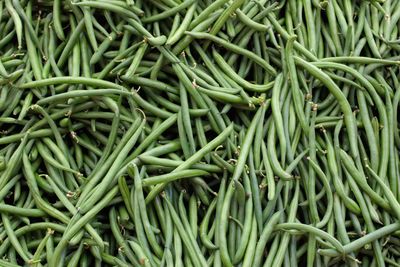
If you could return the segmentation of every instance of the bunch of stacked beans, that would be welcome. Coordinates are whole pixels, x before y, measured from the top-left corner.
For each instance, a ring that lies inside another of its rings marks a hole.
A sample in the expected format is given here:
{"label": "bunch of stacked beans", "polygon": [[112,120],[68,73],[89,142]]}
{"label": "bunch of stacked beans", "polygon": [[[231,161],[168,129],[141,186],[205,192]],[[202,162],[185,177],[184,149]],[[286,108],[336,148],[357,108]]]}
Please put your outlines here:
{"label": "bunch of stacked beans", "polygon": [[400,97],[400,1],[297,0],[74,0],[0,0],[0,267],[27,266],[167,266],[400,266],[400,138],[398,113]]}

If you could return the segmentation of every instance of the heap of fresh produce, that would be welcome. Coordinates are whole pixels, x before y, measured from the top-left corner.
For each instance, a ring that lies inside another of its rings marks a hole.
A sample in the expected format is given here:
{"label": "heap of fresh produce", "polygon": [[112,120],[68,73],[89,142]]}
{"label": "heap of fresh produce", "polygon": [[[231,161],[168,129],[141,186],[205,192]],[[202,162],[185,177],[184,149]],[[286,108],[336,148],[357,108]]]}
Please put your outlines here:
{"label": "heap of fresh produce", "polygon": [[400,1],[296,0],[277,1],[253,0],[0,0],[0,266],[69,266],[244,266],[400,266],[400,141],[398,113],[400,96]]}

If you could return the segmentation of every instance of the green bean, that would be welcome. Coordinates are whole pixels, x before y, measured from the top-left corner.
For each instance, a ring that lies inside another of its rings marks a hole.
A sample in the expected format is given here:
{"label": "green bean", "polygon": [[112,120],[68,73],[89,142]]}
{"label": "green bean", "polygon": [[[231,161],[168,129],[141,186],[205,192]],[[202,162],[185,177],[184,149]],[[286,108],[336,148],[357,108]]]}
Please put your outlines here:
{"label": "green bean", "polygon": [[80,35],[83,30],[84,25],[85,27],[84,20],[81,20],[78,24],[75,29],[70,36],[57,62],[57,66],[60,68],[63,66],[68,58],[69,55],[77,41]]}
{"label": "green bean", "polygon": [[250,18],[244,13],[239,9],[238,8],[235,12],[238,17],[239,20],[241,20],[241,22],[250,28],[259,31],[266,31],[270,28],[268,26],[261,24]]}
{"label": "green bean", "polygon": [[383,190],[383,192],[388,201],[390,206],[391,206],[392,211],[397,215],[395,216],[399,216],[400,214],[398,214],[399,208],[398,210],[399,204],[392,191],[386,185],[378,175],[367,165],[366,167],[371,174],[374,179],[376,180]]}
{"label": "green bean", "polygon": [[[394,223],[389,225],[388,225],[381,228],[362,237],[350,243],[343,246],[343,253],[347,254],[356,250],[364,246],[369,243],[395,231],[399,229],[399,225],[398,223]],[[322,249],[317,252],[323,255],[334,257],[338,255],[342,252],[339,252],[332,249]]]}
{"label": "green bean", "polygon": [[273,242],[271,246],[267,257],[264,263],[263,267],[271,266],[273,260],[279,245],[280,240],[280,236],[278,235],[276,235]]}
{"label": "green bean", "polygon": [[280,224],[276,225],[275,229],[279,230],[280,229],[285,230],[296,229],[316,234],[328,240],[335,248],[338,254],[342,254],[345,253],[345,250],[341,243],[333,237],[323,231],[322,231],[317,228],[313,227],[309,225],[294,223],[282,223],[284,224]]}
{"label": "green bean", "polygon": [[[246,201],[245,205],[241,204],[239,204],[239,211],[244,205],[245,212],[244,225],[242,229],[240,240],[236,249],[236,251],[233,256],[233,260],[232,263],[235,264],[241,260],[245,253],[246,249],[249,244],[249,237],[250,237],[253,225],[252,221],[254,216],[253,213],[254,206],[253,201],[251,198]],[[250,179],[249,178],[245,173],[244,178],[244,186],[246,191],[251,191]],[[253,226],[257,227],[256,225]]]}
{"label": "green bean", "polygon": [[10,221],[7,215],[7,213],[2,213],[1,215],[3,224],[6,232],[11,243],[17,252],[26,263],[30,262],[29,261],[29,254],[27,254],[25,250],[24,250],[19,242],[15,233],[11,227]]}
{"label": "green bean", "polygon": [[[231,133],[233,129],[233,125],[231,125],[228,127],[219,135],[205,146],[199,150],[189,158],[183,163],[176,168],[175,168],[173,172],[176,172],[184,170],[188,168],[203,157],[204,155],[208,153],[213,149],[221,144]],[[148,203],[159,193],[160,193],[167,184],[165,183],[160,183],[162,184],[157,184],[146,197],[146,203]]]}
{"label": "green bean", "polygon": [[187,29],[188,29],[192,20],[197,4],[195,1],[190,7],[186,13],[186,14],[179,27],[173,34],[169,36],[167,41],[166,44],[168,45],[172,45],[177,42],[179,41],[179,40]]}
{"label": "green bean", "polygon": [[248,247],[246,251],[246,253],[243,260],[243,264],[247,264],[245,265],[248,266],[252,265],[252,263],[255,251],[256,241],[255,243],[257,236],[257,226],[255,218],[253,218],[252,226],[252,230],[250,238]]}
{"label": "green bean", "polygon": [[62,28],[61,19],[61,4],[60,0],[55,0],[53,6],[53,20],[54,28],[58,38],[63,41],[65,38],[64,32]]}
{"label": "green bean", "polygon": [[279,99],[280,88],[283,84],[283,76],[279,74],[276,78],[272,92],[271,107],[274,120],[274,122],[278,136],[279,141],[280,143],[282,164],[284,165],[285,160],[286,156],[286,140],[284,132],[283,124],[283,120],[281,114],[281,109]]}
{"label": "green bean", "polygon": [[[163,155],[174,152],[175,151],[180,148],[180,144],[178,141],[174,140],[175,141],[172,141],[167,144],[158,146],[150,149],[149,149],[141,155],[149,156],[147,155],[154,156],[158,156]],[[124,162],[121,169],[117,174],[118,177],[126,172],[127,165],[132,162],[136,164],[139,164],[139,159],[137,158],[132,159],[134,160],[130,160],[126,163]]]}
{"label": "green bean", "polygon": [[189,200],[189,221],[191,228],[191,230],[194,236],[194,238],[197,238],[198,229],[197,222],[198,221],[197,208],[198,207],[197,202],[196,196],[192,195]]}
{"label": "green bean", "polygon": [[34,81],[26,83],[20,86],[21,89],[26,89],[32,87],[41,87],[50,85],[65,84],[63,83],[72,84],[84,84],[89,86],[115,89],[119,89],[122,91],[126,90],[124,87],[111,82],[106,81],[99,79],[90,78],[78,77],[70,77],[64,76],[66,77],[57,77],[45,79],[43,79],[39,81]]}
{"label": "green bean", "polygon": [[166,197],[165,199],[171,214],[173,221],[176,226],[180,236],[181,236],[183,242],[188,250],[190,258],[194,264],[201,264],[205,265],[206,264],[204,258],[203,258],[196,254],[196,249],[190,237],[184,229],[184,226],[180,220],[178,215],[170,202]]}
{"label": "green bean", "polygon": [[366,20],[364,23],[364,32],[367,38],[367,41],[370,48],[374,56],[378,58],[382,58],[380,54],[379,50],[375,42],[373,37],[371,28],[370,23],[370,22]]}
{"label": "green bean", "polygon": [[229,7],[225,9],[221,15],[217,20],[213,26],[210,31],[210,35],[216,35],[220,30],[228,19],[231,13],[232,13],[241,6],[244,2],[244,0],[238,0],[240,1],[236,1],[229,6]]}
{"label": "green bean", "polygon": [[[288,224],[293,224],[293,223],[298,206],[299,188],[300,188],[298,179],[295,183],[295,192],[293,196],[293,198],[291,202],[288,214]],[[286,233],[282,236],[281,242],[277,251],[275,257],[273,261],[274,266],[277,266],[274,264],[281,265],[282,263],[285,251],[286,251],[289,240],[289,235],[290,234]]]}
{"label": "green bean", "polygon": [[166,130],[172,126],[176,121],[178,116],[174,115],[167,119],[162,123],[144,139],[141,143],[134,151],[124,162],[125,163],[126,163],[134,159],[154,141],[158,137]]}
{"label": "green bean", "polygon": [[348,155],[342,150],[340,150],[340,157],[344,166],[355,180],[360,187],[365,191],[372,200],[385,209],[390,209],[388,202],[378,195],[366,182],[366,180],[362,173],[355,168],[354,162],[349,155]]}
{"label": "green bean", "polygon": [[17,170],[16,170],[22,159],[25,147],[27,145],[29,133],[25,133],[22,135],[22,139],[20,144],[11,157],[8,161],[6,168],[2,173],[1,171],[0,182],[0,188],[3,188],[8,182],[15,174]]}
{"label": "green bean", "polygon": [[209,174],[208,173],[208,172],[201,170],[190,169],[186,170],[179,171],[172,173],[163,175],[155,176],[148,178],[143,179],[142,183],[144,187],[145,186],[156,185],[160,183],[167,183],[178,179],[196,177]]}
{"label": "green bean", "polygon": [[46,233],[45,237],[42,239],[37,248],[34,254],[32,259],[28,262],[35,266],[38,261],[40,263],[41,260],[40,259],[41,254],[46,244],[48,239],[54,234],[54,232],[53,230],[49,228]]}
{"label": "green bean", "polygon": [[1,259],[0,262],[4,267],[18,267],[19,265],[9,262],[6,260]]}
{"label": "green bean", "polygon": [[146,256],[142,249],[136,242],[132,241],[128,241],[128,243],[139,259],[140,265],[146,266],[151,266],[149,260]]}
{"label": "green bean", "polygon": [[152,256],[148,244],[146,237],[145,239],[145,234],[141,220],[140,215],[138,200],[135,194],[135,189],[131,190],[131,201],[133,201],[134,212],[135,216],[134,218],[135,230],[137,231],[137,235],[139,243],[140,243],[144,253],[145,253],[146,257],[151,261],[153,265],[155,264],[155,260]]}
{"label": "green bean", "polygon": [[[57,196],[63,204],[70,212],[71,214],[75,214],[78,211],[70,202],[61,191],[56,184],[50,177],[51,176],[46,176],[48,182],[54,191]],[[92,237],[96,243],[100,248],[104,249],[104,247],[102,239],[91,225],[87,224],[85,227],[88,232]]]}
{"label": "green bean", "polygon": [[311,158],[307,158],[310,163],[311,166],[315,171],[319,177],[321,179],[327,195],[328,204],[326,212],[324,218],[319,222],[316,225],[317,228],[321,228],[321,227],[326,225],[328,222],[331,216],[334,202],[332,193],[329,189],[329,181],[328,179],[316,162],[314,162]]}
{"label": "green bean", "polygon": [[187,232],[191,242],[192,242],[196,252],[201,254],[198,255],[200,259],[200,261],[204,262],[206,260],[205,259],[201,253],[200,249],[198,246],[197,242],[195,242],[196,236],[192,231],[191,228],[191,226],[188,219],[186,215],[186,208],[184,207],[183,198],[184,191],[181,191],[178,202],[179,215],[180,215],[182,223],[186,231]]}
{"label": "green bean", "polygon": [[82,1],[84,2],[73,3],[73,5],[75,5],[85,7],[91,7],[108,10],[112,11],[116,13],[119,13],[133,19],[137,18],[137,15],[142,15],[142,11],[141,10],[133,9],[125,9],[123,6],[115,5],[115,2],[105,1],[97,1],[99,2],[91,1]]}
{"label": "green bean", "polygon": [[[97,190],[93,189],[94,191],[92,195],[86,201],[81,207],[82,212],[89,208],[92,203],[96,203],[102,196],[106,191],[111,181],[115,179],[114,175],[117,173],[119,167],[122,162],[123,158],[127,156],[128,152],[133,145],[137,142],[138,137],[142,130],[146,119],[143,119],[140,125],[133,135],[129,137],[126,144],[115,158],[114,162],[111,166],[105,177],[102,179],[101,183],[97,185]],[[109,159],[113,157],[110,155]],[[113,154],[116,152],[118,151],[114,151]],[[137,127],[132,127],[135,128]],[[89,188],[84,188],[87,189]],[[82,200],[82,195],[81,198]]]}
{"label": "green bean", "polygon": [[144,86],[145,86],[163,91],[165,91],[170,92],[174,94],[178,94],[178,89],[171,86],[167,84],[160,81],[152,80],[142,77],[138,77],[134,76],[130,77],[124,77],[126,76],[122,77],[120,77],[124,80],[137,85]]}
{"label": "green bean", "polygon": [[38,209],[28,209],[17,207],[5,204],[0,204],[0,209],[3,213],[4,212],[11,214],[14,214],[19,216],[36,217],[41,217],[45,216],[45,214],[42,210]]}
{"label": "green bean", "polygon": [[[307,182],[309,204],[310,214],[310,219],[313,224],[317,224],[320,220],[318,213],[315,197],[315,190],[316,180],[314,168],[313,169],[310,163],[308,173],[309,171]],[[312,160],[316,160],[316,152],[315,129],[315,122],[317,111],[317,104],[312,104],[311,110],[310,127],[308,138],[308,145],[310,149],[309,157],[308,158]],[[307,258],[310,264],[314,262],[315,255],[311,251],[315,250],[316,241],[313,235],[309,237],[309,242]]]}
{"label": "green bean", "polygon": [[[92,65],[96,63],[100,60],[103,55],[103,54],[111,44],[116,38],[117,37],[117,33],[118,32],[114,31],[109,35],[109,37],[102,42],[90,59],[90,65]],[[116,29],[118,31],[122,28],[122,24],[119,24]],[[86,10],[85,8],[84,10]]]}
{"label": "green bean", "polygon": [[289,37],[285,50],[285,54],[287,62],[289,75],[290,79],[292,96],[294,99],[294,106],[299,120],[302,128],[307,134],[308,131],[308,125],[306,124],[305,117],[303,109],[303,103],[302,96],[298,82],[298,81],[293,55],[293,45],[295,41],[295,37],[294,36],[290,38]]}
{"label": "green bean", "polygon": [[202,11],[190,24],[190,29],[193,29],[215,12],[228,1],[226,0],[216,0],[218,1],[214,1],[204,9]]}
{"label": "green bean", "polygon": [[193,4],[196,1],[191,0],[190,1],[186,1],[181,4],[167,10],[161,13],[148,17],[143,18],[142,21],[144,23],[149,23],[167,18],[172,16],[184,9],[185,9]]}
{"label": "green bean", "polygon": [[73,173],[79,176],[82,175],[77,171],[72,169],[68,166],[66,166],[56,160],[50,156],[50,151],[45,148],[44,145],[39,142],[37,142],[36,145],[37,148],[39,153],[43,158],[46,161],[51,165],[60,170]]}
{"label": "green bean", "polygon": [[262,67],[268,72],[273,75],[276,75],[276,71],[272,66],[267,63],[261,58],[252,52],[249,51],[241,48],[233,44],[231,44],[227,42],[220,38],[219,38],[207,33],[202,33],[196,32],[190,31],[192,32],[185,32],[185,34],[197,39],[206,39],[214,42],[222,46],[231,51],[245,56],[251,59],[261,66]]}
{"label": "green bean", "polygon": [[263,229],[260,235],[260,239],[258,240],[256,245],[255,252],[253,260],[253,265],[258,267],[261,263],[263,252],[268,241],[271,236],[272,233],[282,214],[282,212],[278,211],[269,219],[268,223]]}
{"label": "green bean", "polygon": [[226,266],[233,266],[232,262],[228,253],[227,240],[226,241],[227,223],[227,219],[229,211],[232,196],[234,192],[235,188],[235,184],[233,179],[232,179],[228,186],[228,188],[225,194],[219,217],[219,226],[218,233],[219,247],[220,255],[222,263]]}
{"label": "green bean", "polygon": [[[345,194],[343,186],[339,179],[333,178],[333,183],[338,195],[341,197],[344,202],[345,206],[353,212],[357,214],[361,213],[360,212],[360,209],[357,203],[355,202]],[[332,175],[336,175],[338,172],[338,168],[336,163],[335,154],[333,147],[327,135],[326,134],[327,143],[327,147],[328,165]]]}
{"label": "green bean", "polygon": [[264,141],[262,144],[262,149],[264,149],[268,151],[268,160],[270,161],[270,165],[274,173],[281,178],[286,180],[290,180],[294,177],[292,175],[284,170],[278,160],[274,146],[275,146],[275,126],[273,121],[272,120],[270,128],[268,132],[268,149],[267,149]]}
{"label": "green bean", "polygon": [[17,12],[14,8],[11,2],[11,0],[5,0],[5,5],[7,10],[11,16],[13,21],[16,32],[17,37],[18,41],[18,48],[19,50],[22,49],[22,30],[23,30],[22,26],[22,22]]}
{"label": "green bean", "polygon": [[37,103],[38,105],[42,105],[52,103],[59,101],[65,100],[70,98],[88,96],[101,96],[109,94],[116,94],[120,95],[131,96],[132,94],[133,93],[126,92],[116,89],[97,89],[95,90],[77,90],[66,92],[40,99]]}
{"label": "green bean", "polygon": [[153,249],[158,257],[161,257],[162,253],[161,247],[158,245],[156,239],[152,230],[151,229],[150,225],[146,211],[146,208],[144,202],[144,198],[142,189],[141,184],[142,184],[137,166],[132,164],[128,166],[128,174],[132,177],[130,178],[134,178],[135,184],[135,194],[138,201],[138,206],[139,204],[141,218],[144,226],[144,228],[150,244]]}
{"label": "green bean", "polygon": [[148,48],[148,44],[146,42],[142,44],[141,44],[136,53],[133,59],[131,64],[126,72],[123,77],[130,77],[134,75],[137,68],[145,53],[147,48]]}
{"label": "green bean", "polygon": [[118,189],[118,188],[114,187],[111,191],[109,191],[103,199],[89,211],[84,215],[72,226],[65,232],[64,233],[63,237],[55,249],[54,254],[52,260],[52,264],[55,265],[60,260],[61,254],[67,245],[69,239],[73,237],[80,229],[83,226],[97,214],[102,208],[103,207],[108,204],[109,201],[114,198],[117,193]]}
{"label": "green bean", "polygon": [[215,49],[213,49],[213,56],[217,63],[224,72],[231,78],[240,85],[247,89],[251,91],[259,92],[263,92],[272,88],[272,82],[267,84],[263,85],[254,84],[250,83],[236,74],[230,67],[220,54],[217,53]]}
{"label": "green bean", "polygon": [[32,167],[26,154],[27,153],[24,153],[22,158],[23,158],[24,173],[26,177],[28,180],[28,185],[30,189],[32,192],[35,203],[38,207],[49,215],[58,219],[65,223],[69,222],[69,218],[61,212],[53,207],[45,201],[43,199],[40,195],[39,191],[34,175],[32,168]]}
{"label": "green bean", "polygon": [[[364,197],[358,187],[356,183],[348,172],[346,170],[346,174],[348,178],[351,189],[355,195],[356,198],[360,204],[362,214],[367,226],[367,229],[372,232],[375,231],[375,226],[374,226],[372,221],[371,214],[368,210],[367,202],[366,202]],[[380,266],[381,266],[385,265],[383,264],[384,260],[383,261],[382,251],[380,247],[380,244],[375,240],[372,247],[374,251],[374,255]]]}
{"label": "green bean", "polygon": [[206,214],[204,217],[202,222],[201,223],[199,228],[200,238],[203,244],[206,248],[214,250],[218,248],[216,245],[214,245],[207,235],[206,230],[208,227],[209,221],[213,211],[215,209],[217,202],[215,198],[211,203],[207,210]]}
{"label": "green bean", "polygon": [[181,110],[180,110],[182,118],[183,127],[187,138],[189,142],[189,152],[188,156],[193,155],[195,152],[195,144],[190,118],[189,109],[189,105],[186,90],[181,83],[180,90]]}
{"label": "green bean", "polygon": [[[27,4],[26,11],[29,14],[25,14],[25,13],[19,1],[13,0],[13,5],[15,9],[18,14],[22,19],[25,23],[25,27],[27,30],[30,37],[37,48],[40,49],[40,45],[39,40],[31,23],[31,15],[30,13],[31,7],[30,3]],[[27,38],[26,34],[25,37],[26,38]]]}
{"label": "green bean", "polygon": [[351,140],[351,151],[354,158],[358,158],[358,149],[356,145],[357,143],[356,138],[357,134],[357,130],[354,117],[352,113],[351,108],[346,98],[342,92],[337,86],[327,75],[311,65],[305,61],[295,56],[295,62],[304,68],[326,85],[330,91],[337,99],[344,115],[344,118],[348,132],[349,137]]}
{"label": "green bean", "polygon": [[253,151],[251,151],[249,155],[249,164],[248,162],[250,174],[249,172],[250,183],[253,201],[254,203],[254,209],[257,226],[259,230],[257,231],[261,231],[263,222],[262,215],[262,206],[260,196],[258,183],[256,175],[256,173],[253,160]]}
{"label": "green bean", "polygon": [[[50,228],[58,232],[63,232],[65,229],[65,227],[61,225],[56,223],[44,222],[41,222],[37,223],[32,223],[32,224],[21,227],[15,231],[15,236],[18,237],[25,234],[30,232],[48,228]],[[8,237],[7,240],[6,238],[2,244],[1,243],[0,250],[3,254],[10,242],[10,240]]]}

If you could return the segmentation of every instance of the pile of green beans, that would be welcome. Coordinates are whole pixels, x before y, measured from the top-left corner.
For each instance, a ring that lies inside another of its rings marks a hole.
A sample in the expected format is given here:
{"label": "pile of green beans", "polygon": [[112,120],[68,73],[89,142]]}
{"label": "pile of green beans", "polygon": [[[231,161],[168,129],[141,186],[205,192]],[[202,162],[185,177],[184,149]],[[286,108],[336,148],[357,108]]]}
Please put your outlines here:
{"label": "pile of green beans", "polygon": [[398,116],[400,96],[400,1],[295,0],[80,0],[0,0],[0,266],[69,266],[201,266],[400,266],[400,122]]}

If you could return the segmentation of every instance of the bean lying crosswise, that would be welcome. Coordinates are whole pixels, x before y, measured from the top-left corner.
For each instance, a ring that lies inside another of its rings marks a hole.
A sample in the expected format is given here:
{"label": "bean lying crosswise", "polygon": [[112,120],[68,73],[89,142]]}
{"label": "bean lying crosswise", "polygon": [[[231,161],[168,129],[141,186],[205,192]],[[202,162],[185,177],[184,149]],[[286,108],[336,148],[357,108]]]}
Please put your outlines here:
{"label": "bean lying crosswise", "polygon": [[195,0],[46,0],[36,1],[0,0],[0,266],[69,266],[200,266],[400,266],[400,126],[399,115],[400,89],[400,1],[346,1]]}

